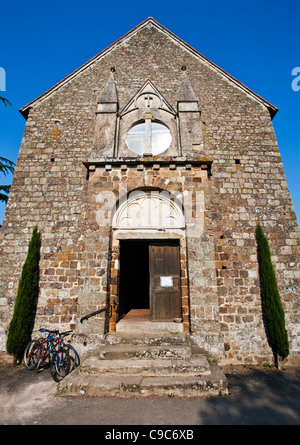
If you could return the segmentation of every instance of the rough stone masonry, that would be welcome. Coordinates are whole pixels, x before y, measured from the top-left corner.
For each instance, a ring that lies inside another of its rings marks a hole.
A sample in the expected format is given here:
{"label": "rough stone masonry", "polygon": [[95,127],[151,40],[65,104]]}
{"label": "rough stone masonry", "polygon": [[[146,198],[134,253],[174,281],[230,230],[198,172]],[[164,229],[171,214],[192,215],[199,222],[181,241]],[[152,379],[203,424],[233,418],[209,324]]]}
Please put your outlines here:
{"label": "rough stone masonry", "polygon": [[[175,283],[179,293],[182,331],[190,334],[207,355],[223,363],[256,364],[273,360],[267,340],[262,315],[255,234],[256,224],[260,222],[268,239],[285,315],[290,344],[289,364],[299,364],[300,340],[299,250],[300,234],[285,176],[272,122],[277,109],[192,48],[150,17],[45,93],[20,110],[27,121],[0,236],[1,263],[0,314],[1,351],[5,349],[6,335],[13,312],[18,283],[33,227],[37,224],[41,235],[40,290],[35,313],[35,328],[72,329],[78,344],[90,345],[102,341],[107,333],[116,331],[120,317],[121,298],[131,298],[122,287],[122,246],[132,241],[157,242],[162,246],[178,245],[179,276],[164,271],[165,280],[154,279],[154,288],[149,305],[158,304],[159,294],[168,301],[171,294],[165,283]],[[80,323],[80,318],[102,308],[106,310]],[[131,258],[134,267],[138,267],[139,259]],[[149,222],[148,208],[154,216]]]}

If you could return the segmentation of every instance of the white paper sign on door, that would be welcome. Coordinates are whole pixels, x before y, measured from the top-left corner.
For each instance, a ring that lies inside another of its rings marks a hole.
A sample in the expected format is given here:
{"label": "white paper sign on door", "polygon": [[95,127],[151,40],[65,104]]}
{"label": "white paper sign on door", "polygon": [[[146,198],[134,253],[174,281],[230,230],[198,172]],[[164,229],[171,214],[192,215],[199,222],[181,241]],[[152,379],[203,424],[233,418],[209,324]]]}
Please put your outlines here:
{"label": "white paper sign on door", "polygon": [[162,276],[164,277],[160,277],[160,286],[163,287],[173,287],[173,277],[167,276]]}

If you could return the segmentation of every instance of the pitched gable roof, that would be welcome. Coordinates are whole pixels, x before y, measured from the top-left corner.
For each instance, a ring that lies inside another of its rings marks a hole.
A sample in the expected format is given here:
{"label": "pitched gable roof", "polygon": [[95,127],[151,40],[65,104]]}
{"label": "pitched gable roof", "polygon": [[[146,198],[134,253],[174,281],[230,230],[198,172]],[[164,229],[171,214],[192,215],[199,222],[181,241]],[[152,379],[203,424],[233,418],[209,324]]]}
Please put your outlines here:
{"label": "pitched gable roof", "polygon": [[24,106],[19,110],[24,117],[27,118],[29,109],[47,97],[51,94],[91,65],[93,63],[114,49],[118,45],[132,36],[144,28],[150,25],[154,26],[170,38],[180,44],[188,51],[200,59],[204,61],[214,70],[218,72],[251,96],[260,103],[267,107],[272,118],[274,117],[278,110],[279,109],[254,92],[232,76],[226,72],[178,37],[151,17],[147,19],[120,38],[80,67],[35,99]]}

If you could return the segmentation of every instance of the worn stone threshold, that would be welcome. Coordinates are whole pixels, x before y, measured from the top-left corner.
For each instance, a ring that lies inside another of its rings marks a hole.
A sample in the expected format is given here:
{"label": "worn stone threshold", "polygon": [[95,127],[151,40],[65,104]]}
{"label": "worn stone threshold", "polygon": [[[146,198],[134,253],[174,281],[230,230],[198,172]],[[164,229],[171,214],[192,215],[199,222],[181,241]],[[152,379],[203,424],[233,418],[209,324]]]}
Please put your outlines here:
{"label": "worn stone threshold", "polygon": [[149,310],[130,310],[116,325],[116,333],[126,333],[149,334],[153,333],[154,335],[158,333],[183,333],[183,322],[165,321],[150,321],[150,317]]}

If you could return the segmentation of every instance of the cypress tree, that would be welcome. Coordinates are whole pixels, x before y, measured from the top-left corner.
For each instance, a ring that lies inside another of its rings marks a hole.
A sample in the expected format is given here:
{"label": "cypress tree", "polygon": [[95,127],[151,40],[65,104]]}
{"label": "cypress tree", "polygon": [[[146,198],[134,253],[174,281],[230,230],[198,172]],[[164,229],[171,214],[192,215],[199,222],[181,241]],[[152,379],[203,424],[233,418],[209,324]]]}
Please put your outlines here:
{"label": "cypress tree", "polygon": [[34,306],[38,295],[39,285],[39,262],[40,240],[40,235],[36,226],[33,230],[32,236],[29,244],[27,256],[22,268],[22,272],[15,301],[14,312],[9,328],[6,345],[8,353],[14,355],[14,365],[17,361],[21,362],[25,348],[30,338],[30,329],[32,325]]}
{"label": "cypress tree", "polygon": [[256,230],[257,247],[259,267],[260,283],[263,315],[268,341],[273,353],[276,366],[278,366],[278,358],[285,359],[289,354],[289,345],[287,332],[285,328],[285,317],[281,302],[280,295],[278,289],[275,272],[271,260],[271,256],[268,241],[259,223],[258,224]]}

